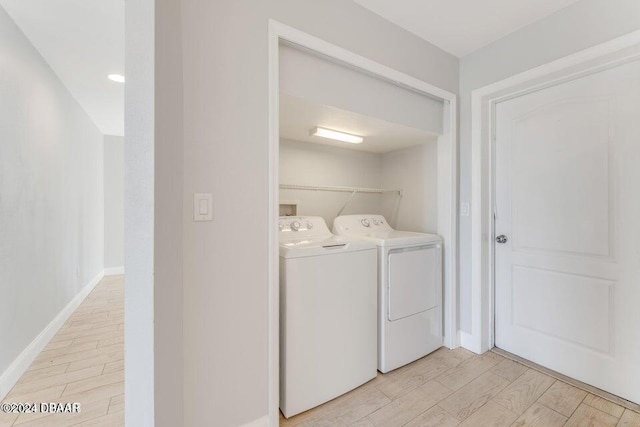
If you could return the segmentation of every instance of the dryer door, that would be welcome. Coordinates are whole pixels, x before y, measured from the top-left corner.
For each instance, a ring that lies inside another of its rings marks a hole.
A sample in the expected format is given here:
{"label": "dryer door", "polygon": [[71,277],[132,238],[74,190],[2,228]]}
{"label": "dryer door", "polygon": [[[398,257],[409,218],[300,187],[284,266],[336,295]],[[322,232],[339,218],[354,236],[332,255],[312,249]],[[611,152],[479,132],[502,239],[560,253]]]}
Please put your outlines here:
{"label": "dryer door", "polygon": [[390,250],[388,257],[388,319],[392,321],[401,319],[431,309],[440,305],[439,296],[439,288],[441,284],[440,250],[439,246],[425,246],[419,247]]}

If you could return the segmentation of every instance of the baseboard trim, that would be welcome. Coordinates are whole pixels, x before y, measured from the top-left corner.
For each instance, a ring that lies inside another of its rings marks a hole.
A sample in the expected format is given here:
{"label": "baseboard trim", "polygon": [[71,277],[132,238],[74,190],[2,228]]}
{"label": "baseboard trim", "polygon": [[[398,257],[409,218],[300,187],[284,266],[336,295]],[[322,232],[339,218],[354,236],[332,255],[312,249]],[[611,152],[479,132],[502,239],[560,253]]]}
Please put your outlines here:
{"label": "baseboard trim", "polygon": [[470,334],[460,330],[459,333],[459,338],[460,346],[475,353],[478,353],[476,345],[474,340],[472,334]]}
{"label": "baseboard trim", "polygon": [[124,266],[118,266],[120,267],[115,267],[105,268],[104,271],[104,275],[106,276],[119,275],[123,275],[125,272]]}
{"label": "baseboard trim", "polygon": [[259,418],[255,420],[248,423],[242,425],[241,427],[269,427],[269,419],[268,414],[264,416]]}
{"label": "baseboard trim", "polygon": [[88,295],[102,279],[105,274],[104,269],[90,281],[60,312],[23,351],[6,370],[0,377],[0,401],[2,401],[42,350],[59,330],[70,316]]}

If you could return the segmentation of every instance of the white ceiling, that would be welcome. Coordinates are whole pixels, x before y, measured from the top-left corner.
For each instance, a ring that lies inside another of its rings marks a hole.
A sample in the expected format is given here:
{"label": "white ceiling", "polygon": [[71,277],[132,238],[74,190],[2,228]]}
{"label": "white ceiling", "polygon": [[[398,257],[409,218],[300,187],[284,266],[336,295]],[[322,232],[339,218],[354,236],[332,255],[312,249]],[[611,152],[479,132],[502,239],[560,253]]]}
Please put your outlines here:
{"label": "white ceiling", "polygon": [[461,57],[477,50],[515,31],[547,16],[579,0],[393,0],[354,0],[355,2],[388,20],[456,56]]}
{"label": "white ceiling", "polygon": [[[359,114],[329,106],[319,104],[280,93],[280,137],[284,139],[327,145],[343,148],[376,153],[383,153],[410,147],[423,143],[437,140],[437,135],[426,131]],[[364,137],[364,142],[359,144],[352,144],[309,135],[309,131],[316,127],[323,127]]]}
{"label": "white ceiling", "polygon": [[109,135],[124,135],[124,85],[107,80],[107,75],[113,73],[124,74],[124,0],[0,0],[0,4],[10,15],[102,132]]}
{"label": "white ceiling", "polygon": [[[124,0],[0,0],[0,4],[9,13],[50,66],[104,134],[124,135],[124,85],[112,82],[105,77],[112,73],[124,74]],[[555,12],[577,0],[353,0],[361,5],[428,41],[457,56],[466,55],[518,29]]]}

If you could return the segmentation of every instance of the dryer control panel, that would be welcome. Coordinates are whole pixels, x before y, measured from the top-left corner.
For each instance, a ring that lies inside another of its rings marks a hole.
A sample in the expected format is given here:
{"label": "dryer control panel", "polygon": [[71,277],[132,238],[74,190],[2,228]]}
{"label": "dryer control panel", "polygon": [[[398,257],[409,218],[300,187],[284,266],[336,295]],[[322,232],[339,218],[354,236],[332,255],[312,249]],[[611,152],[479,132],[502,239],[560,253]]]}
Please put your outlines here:
{"label": "dryer control panel", "polygon": [[315,216],[285,216],[279,218],[279,223],[278,225],[281,239],[286,238],[289,236],[297,238],[322,236],[331,234],[323,218]]}
{"label": "dryer control panel", "polygon": [[334,224],[334,230],[345,231],[391,231],[393,230],[382,215],[344,215],[346,216],[341,216],[335,219]]}

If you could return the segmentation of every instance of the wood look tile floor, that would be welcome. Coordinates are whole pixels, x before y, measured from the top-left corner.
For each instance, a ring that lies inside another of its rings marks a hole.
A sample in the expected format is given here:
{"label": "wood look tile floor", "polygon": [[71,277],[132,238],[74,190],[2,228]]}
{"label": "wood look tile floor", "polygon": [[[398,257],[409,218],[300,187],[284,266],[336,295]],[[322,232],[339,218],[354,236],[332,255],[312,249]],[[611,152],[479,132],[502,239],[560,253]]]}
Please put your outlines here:
{"label": "wood look tile floor", "polygon": [[451,350],[443,348],[411,364],[384,375],[379,373],[376,378],[357,389],[316,408],[288,419],[280,415],[280,425],[284,427],[302,426],[413,427],[465,427],[534,426],[538,427],[583,426],[640,427],[640,414],[630,410],[492,352],[476,355],[462,348]]}
{"label": "wood look tile floor", "polygon": [[35,426],[102,426],[115,427],[124,425],[124,276],[108,276],[103,279],[86,298],[35,360],[6,397],[3,402],[80,402],[82,412],[74,414],[8,414],[0,412],[0,426],[30,427]]}

